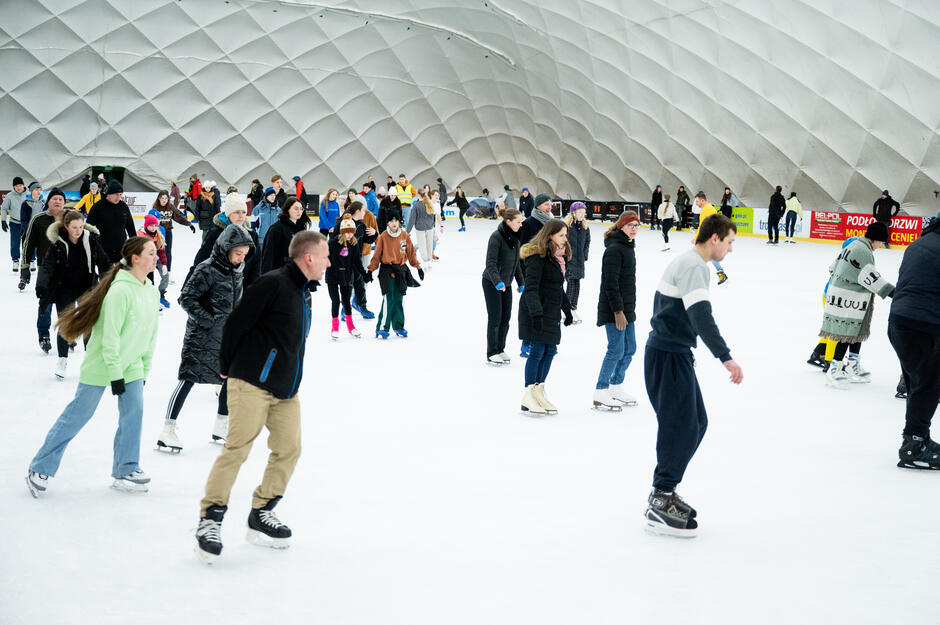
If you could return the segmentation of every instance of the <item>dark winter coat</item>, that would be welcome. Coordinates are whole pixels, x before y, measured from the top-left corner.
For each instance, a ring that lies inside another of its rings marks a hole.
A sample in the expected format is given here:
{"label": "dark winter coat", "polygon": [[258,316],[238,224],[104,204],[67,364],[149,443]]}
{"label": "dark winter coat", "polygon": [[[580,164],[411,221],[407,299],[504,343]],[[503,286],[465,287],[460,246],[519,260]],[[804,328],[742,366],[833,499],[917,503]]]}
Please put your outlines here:
{"label": "dark winter coat", "polygon": [[889,223],[893,217],[897,215],[900,210],[900,205],[892,196],[888,195],[875,201],[873,205],[873,215],[877,221]]}
{"label": "dark winter coat", "polygon": [[99,201],[94,204],[88,212],[87,223],[96,227],[100,232],[100,242],[103,248],[110,253],[119,252],[126,240],[136,236],[136,228],[129,207],[122,199],[115,204],[109,202],[106,197],[102,197]]}
{"label": "dark winter coat", "polygon": [[33,216],[37,215],[46,210],[45,203],[42,199],[34,200],[30,194],[27,194],[26,198],[21,204],[20,209],[16,215],[20,224],[29,224]]}
{"label": "dark winter coat", "polygon": [[[283,208],[285,203],[288,198],[286,191],[282,188],[276,193],[275,202],[279,208]],[[304,205],[305,210],[307,205]]]}
{"label": "dark winter coat", "polygon": [[490,235],[487,247],[483,277],[491,282],[494,287],[501,281],[506,288],[511,288],[511,283],[514,277],[518,285],[523,287],[525,278],[519,258],[520,245],[517,232],[513,232],[503,220],[494,232]]}
{"label": "dark winter coat", "polygon": [[635,242],[619,230],[604,239],[605,249],[602,260],[601,282],[598,305],[597,326],[615,322],[614,312],[623,311],[628,322],[633,323],[636,319],[635,309],[636,301],[636,273]]}
{"label": "dark winter coat", "polygon": [[519,231],[520,244],[524,245],[530,241],[542,228],[546,222],[553,218],[551,215],[547,215],[541,211],[533,210],[531,216],[525,219]]}
{"label": "dark winter coat", "polygon": [[572,220],[571,224],[568,228],[568,241],[572,251],[572,257],[566,264],[566,279],[583,279],[585,274],[585,264],[588,258],[590,243],[590,232],[588,224],[585,221],[579,222]]}
{"label": "dark winter coat", "polygon": [[936,221],[925,230],[923,234],[905,250],[899,270],[897,282],[890,310],[890,323],[895,324],[935,336],[940,338],[940,281],[937,277],[940,273],[940,227]]}
{"label": "dark winter coat", "polygon": [[303,219],[295,223],[291,222],[288,216],[282,214],[278,219],[267,231],[264,242],[261,261],[261,273],[263,274],[283,266],[288,262],[288,252],[290,242],[295,234],[305,229]]}
{"label": "dark winter coat", "polygon": [[[244,227],[249,234],[252,242],[252,246],[243,263],[244,268],[242,272],[244,285],[246,288],[261,276],[261,247],[257,234],[246,219]],[[224,213],[219,213],[213,217],[214,228],[207,233],[205,238],[193,261],[193,269],[212,255],[216,242],[220,236],[231,224]]]}
{"label": "dark winter coat", "polygon": [[224,324],[242,296],[244,263],[234,268],[228,258],[228,252],[236,247],[246,245],[255,247],[248,230],[242,227],[230,225],[216,238],[211,257],[197,265],[183,287],[178,300],[181,306],[189,314],[184,335],[178,379],[203,384],[221,384],[220,354]]}
{"label": "dark winter coat", "polygon": [[[70,244],[66,229],[58,223],[51,223],[46,230],[46,236],[51,244],[43,258],[37,277],[36,292],[42,305],[54,301],[56,294],[67,291],[80,295],[96,283],[101,276],[110,269],[111,263],[105,251],[100,245],[97,228],[86,223],[82,235],[77,244]],[[77,252],[81,254],[80,264],[82,269],[80,282],[76,283],[69,269],[70,263],[73,267],[77,258],[70,258],[70,249],[73,255]]]}
{"label": "dark winter coat", "polygon": [[691,205],[689,194],[684,190],[682,190],[677,192],[675,204],[680,207],[685,207]]}
{"label": "dark winter coat", "polygon": [[196,203],[195,213],[198,223],[199,229],[204,231],[213,229],[213,218],[219,211],[215,209],[214,196],[210,191],[203,191]]}
{"label": "dark winter coat", "polygon": [[329,248],[330,266],[326,270],[326,283],[331,284],[337,284],[341,286],[352,286],[356,273],[364,277],[367,273],[362,265],[362,251],[363,241],[357,238],[356,244],[343,245],[339,240],[339,233],[329,238]]}
{"label": "dark winter coat", "polygon": [[311,310],[311,291],[316,289],[317,282],[308,280],[294,262],[289,262],[280,268],[265,274],[254,284],[245,290],[243,297],[224,325],[220,354],[221,374],[236,378],[268,391],[279,399],[288,399],[296,394],[302,379],[305,343],[310,328]]}
{"label": "dark winter coat", "polygon": [[465,196],[466,195],[455,195],[454,198],[447,202],[446,205],[448,206],[456,204],[458,210],[465,213],[469,208],[469,203]]}
{"label": "dark winter coat", "polygon": [[561,313],[570,314],[570,304],[564,290],[565,276],[556,259],[550,256],[543,257],[524,249],[521,253],[524,264],[524,278],[525,288],[520,299],[519,316],[519,336],[521,340],[556,345],[560,343],[561,335]]}
{"label": "dark winter coat", "polygon": [[786,210],[786,201],[781,192],[776,192],[770,197],[769,214],[769,220],[778,220],[782,217]]}
{"label": "dark winter coat", "polygon": [[386,232],[388,222],[393,214],[397,217],[402,227],[404,227],[403,218],[403,214],[400,200],[397,197],[393,198],[387,196],[382,199],[377,217],[378,233]]}
{"label": "dark winter coat", "polygon": [[21,277],[25,282],[29,282],[30,275],[29,266],[34,253],[41,262],[52,243],[47,236],[47,230],[56,220],[48,210],[35,215],[29,223],[23,241],[23,246],[21,258]]}
{"label": "dark winter coat", "polygon": [[519,202],[519,210],[523,213],[526,218],[530,217],[534,208],[534,199],[531,193],[528,195],[520,195]]}
{"label": "dark winter coat", "polygon": [[253,184],[252,188],[248,195],[248,199],[250,199],[252,203],[253,208],[257,206],[262,201],[264,188],[259,184]]}
{"label": "dark winter coat", "polygon": [[651,209],[652,219],[654,222],[658,222],[657,211],[658,207],[662,204],[663,200],[661,190],[653,190],[651,198]]}

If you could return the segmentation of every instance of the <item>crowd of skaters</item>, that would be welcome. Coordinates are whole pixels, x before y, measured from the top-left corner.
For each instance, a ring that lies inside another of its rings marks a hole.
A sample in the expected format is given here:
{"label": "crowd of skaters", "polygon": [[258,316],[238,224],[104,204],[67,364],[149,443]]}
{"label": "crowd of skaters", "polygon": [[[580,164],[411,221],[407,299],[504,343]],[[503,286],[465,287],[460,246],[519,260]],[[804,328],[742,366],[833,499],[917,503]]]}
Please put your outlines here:
{"label": "crowd of skaters", "polygon": [[[296,402],[305,339],[309,332],[311,294],[324,279],[331,299],[331,337],[338,341],[340,320],[353,338],[361,338],[351,311],[371,320],[365,288],[377,270],[382,299],[375,338],[407,337],[402,296],[423,282],[444,231],[444,203],[457,205],[462,232],[467,201],[459,186],[450,202],[443,181],[417,188],[403,174],[378,188],[370,176],[359,191],[330,189],[321,198],[316,226],[307,215],[306,192],[299,176],[290,195],[277,174],[266,189],[255,179],[248,195],[253,211],[234,187],[223,195],[215,182],[192,177],[185,194],[175,185],[160,193],[138,232],[117,181],[98,180],[81,195],[89,213],[64,209],[64,193],[54,188],[39,208],[36,182],[22,202],[31,212],[18,259],[21,291],[30,281],[30,262],[35,256],[43,263],[38,281],[40,347],[48,353],[52,303],[57,305],[60,361],[80,336],[88,343],[75,398],[63,412],[30,465],[26,482],[35,496],[45,490],[69,441],[91,416],[107,386],[119,397],[120,418],[114,453],[114,488],[145,492],[149,478],[138,465],[142,387],[152,359],[154,341],[126,335],[125,319],[142,317],[155,336],[158,311],[167,307],[173,222],[202,231],[202,244],[182,286],[179,302],[188,315],[179,375],[158,447],[177,452],[183,448],[174,427],[181,407],[194,384],[220,385],[218,412],[211,439],[225,444],[209,478],[200,511],[197,554],[209,561],[221,552],[220,530],[234,476],[262,427],[267,426],[275,441],[264,480],[255,492],[248,523],[259,543],[284,547],[291,531],[273,514],[299,455],[299,406]],[[694,247],[669,263],[653,299],[652,331],[646,346],[646,390],[660,423],[656,471],[645,517],[654,530],[679,535],[695,534],[697,513],[674,492],[708,424],[693,368],[690,350],[700,336],[738,384],[744,377],[713,321],[708,294],[708,262],[715,266],[720,284],[728,279],[720,263],[731,250],[736,230],[729,214],[738,201],[727,187],[718,209],[699,191],[691,202],[681,186],[674,205],[658,184],[652,197],[654,229],[662,229],[666,252],[670,228],[695,230]],[[565,326],[579,323],[579,293],[591,244],[584,203],[574,202],[566,220],[552,217],[552,197],[523,190],[518,206],[508,184],[499,198],[492,199],[491,215],[500,221],[488,240],[483,281],[487,317],[486,361],[494,366],[509,363],[505,348],[512,308],[511,282],[515,279],[519,293],[518,324],[525,366],[521,411],[531,415],[557,414],[558,408],[549,401],[544,387]],[[613,410],[638,403],[622,384],[636,349],[636,264],[634,248],[640,217],[626,210],[605,233],[597,322],[608,338],[593,398],[595,408]],[[924,431],[930,420],[921,409],[906,429],[900,466],[940,468],[935,444]],[[923,406],[937,384],[912,371],[937,353],[921,349],[901,365],[915,406]],[[785,201],[778,186],[771,199],[772,217],[787,218],[787,241],[802,211],[794,193]],[[887,241],[887,229],[879,219],[862,242]],[[296,296],[302,304],[276,323],[278,308]],[[883,281],[864,287],[880,296],[894,295],[894,287]],[[834,316],[827,307],[822,336],[853,346],[826,326]],[[891,339],[900,355],[905,334],[896,330]]]}

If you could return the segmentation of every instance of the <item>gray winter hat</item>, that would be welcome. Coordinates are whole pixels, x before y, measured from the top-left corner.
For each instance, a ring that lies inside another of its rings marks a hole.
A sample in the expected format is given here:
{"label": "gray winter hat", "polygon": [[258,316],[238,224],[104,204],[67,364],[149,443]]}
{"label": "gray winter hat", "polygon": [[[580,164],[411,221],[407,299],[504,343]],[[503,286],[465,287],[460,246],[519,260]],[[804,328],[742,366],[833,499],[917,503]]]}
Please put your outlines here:
{"label": "gray winter hat", "polygon": [[552,198],[549,194],[545,193],[539,193],[535,198],[534,202],[534,206],[537,207],[541,205],[546,202],[550,202]]}

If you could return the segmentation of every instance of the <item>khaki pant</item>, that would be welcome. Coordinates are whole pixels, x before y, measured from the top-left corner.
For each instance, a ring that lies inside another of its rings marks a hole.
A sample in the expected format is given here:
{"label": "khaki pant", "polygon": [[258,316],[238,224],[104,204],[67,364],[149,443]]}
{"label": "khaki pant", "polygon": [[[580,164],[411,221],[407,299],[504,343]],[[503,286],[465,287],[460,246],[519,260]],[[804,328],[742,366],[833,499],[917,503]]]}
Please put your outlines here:
{"label": "khaki pant", "polygon": [[268,446],[271,451],[261,484],[253,493],[252,508],[259,508],[275,497],[283,495],[301,452],[300,404],[296,395],[290,399],[278,399],[267,391],[236,378],[229,378],[227,385],[229,413],[229,425],[225,444],[208,477],[205,496],[201,503],[201,518],[210,505],[227,506],[231,490],[241,466],[248,456],[254,441],[266,425],[269,431]]}
{"label": "khaki pant", "polygon": [[416,239],[421,258],[424,263],[428,263],[432,260],[434,232],[434,228],[424,231],[416,230]]}

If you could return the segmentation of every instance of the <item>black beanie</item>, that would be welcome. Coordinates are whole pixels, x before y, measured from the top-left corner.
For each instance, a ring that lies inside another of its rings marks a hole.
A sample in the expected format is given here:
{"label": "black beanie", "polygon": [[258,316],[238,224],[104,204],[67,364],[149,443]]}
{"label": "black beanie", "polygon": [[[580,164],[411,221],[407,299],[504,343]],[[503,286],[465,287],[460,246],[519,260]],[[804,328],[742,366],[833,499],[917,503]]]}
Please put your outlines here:
{"label": "black beanie", "polygon": [[108,195],[116,193],[123,193],[123,187],[117,180],[113,179],[108,182],[107,188],[104,194]]}
{"label": "black beanie", "polygon": [[866,238],[872,241],[879,241],[887,243],[889,234],[887,226],[881,222],[875,221],[868,225],[865,235]]}
{"label": "black beanie", "polygon": [[65,194],[62,190],[55,186],[49,193],[46,199],[47,204],[52,197],[57,196],[61,196],[65,201],[66,197]]}
{"label": "black beanie", "polygon": [[17,185],[22,185],[26,186],[22,178],[18,176],[17,176],[13,178],[13,183],[11,184],[15,187]]}

